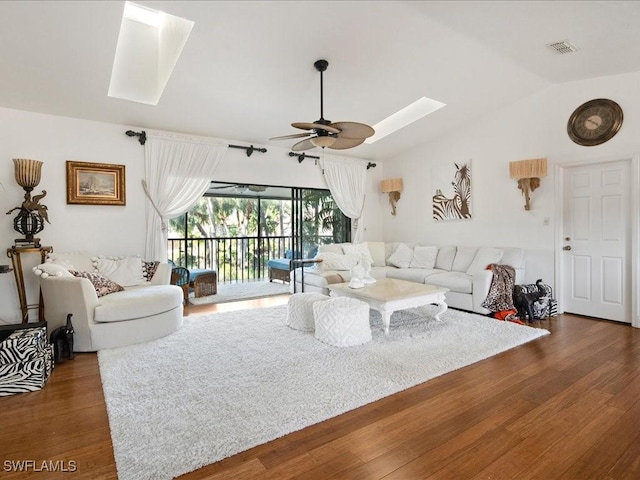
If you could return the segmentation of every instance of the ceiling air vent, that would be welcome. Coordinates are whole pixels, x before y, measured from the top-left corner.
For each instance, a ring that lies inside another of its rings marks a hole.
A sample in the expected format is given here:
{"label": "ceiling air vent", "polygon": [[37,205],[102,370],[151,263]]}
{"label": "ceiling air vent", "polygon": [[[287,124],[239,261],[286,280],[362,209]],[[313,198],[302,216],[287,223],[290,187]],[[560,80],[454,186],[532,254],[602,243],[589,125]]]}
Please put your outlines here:
{"label": "ceiling air vent", "polygon": [[548,46],[555,50],[558,54],[563,54],[575,52],[579,49],[576,46],[565,40],[565,41],[556,42],[548,44]]}

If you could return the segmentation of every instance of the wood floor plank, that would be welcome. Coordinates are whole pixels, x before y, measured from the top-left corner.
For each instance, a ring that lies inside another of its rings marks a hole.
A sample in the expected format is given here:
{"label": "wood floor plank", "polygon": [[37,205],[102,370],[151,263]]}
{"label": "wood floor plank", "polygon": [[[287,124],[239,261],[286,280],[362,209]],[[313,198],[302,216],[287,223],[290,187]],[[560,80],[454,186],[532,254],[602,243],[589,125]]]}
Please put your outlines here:
{"label": "wood floor plank", "polygon": [[[634,435],[640,436],[640,399],[635,405],[618,418],[606,434],[596,440],[591,447],[582,452],[580,459],[571,466],[562,476],[562,480],[570,480],[576,478],[587,480],[591,479],[597,480],[613,473],[615,469],[610,466],[615,465],[624,457],[626,452],[633,450],[638,441],[638,436],[634,440]],[[625,465],[624,474],[639,473],[638,468],[640,463],[636,457],[635,462],[635,472],[631,471],[630,465]],[[623,460],[619,465],[623,465],[627,460]],[[639,475],[634,478],[640,478]]]}
{"label": "wood floor plank", "polygon": [[[377,480],[437,478],[448,479],[597,479],[620,480],[640,478],[640,331],[627,325],[563,314],[548,321],[537,322],[532,326],[549,329],[550,335],[307,428],[182,476],[183,479],[244,479],[277,480],[308,479]],[[29,477],[74,479],[117,478],[107,415],[96,354],[78,354],[75,360],[59,365],[42,391],[0,398],[0,451],[4,460],[73,461],[78,465],[75,472],[30,473]],[[288,294],[274,298],[186,308],[187,316],[287,304]],[[26,473],[2,470],[1,478],[22,479]]]}

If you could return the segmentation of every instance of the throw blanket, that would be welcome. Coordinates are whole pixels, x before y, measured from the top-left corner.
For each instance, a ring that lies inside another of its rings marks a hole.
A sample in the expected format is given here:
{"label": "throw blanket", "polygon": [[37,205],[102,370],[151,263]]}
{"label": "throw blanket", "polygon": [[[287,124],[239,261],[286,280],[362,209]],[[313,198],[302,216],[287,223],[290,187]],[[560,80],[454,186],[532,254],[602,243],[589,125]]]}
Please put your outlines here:
{"label": "throw blanket", "polygon": [[493,274],[492,282],[487,296],[481,305],[493,312],[498,312],[515,309],[513,301],[513,292],[515,281],[515,271],[513,267],[506,265],[490,264],[489,267]]}

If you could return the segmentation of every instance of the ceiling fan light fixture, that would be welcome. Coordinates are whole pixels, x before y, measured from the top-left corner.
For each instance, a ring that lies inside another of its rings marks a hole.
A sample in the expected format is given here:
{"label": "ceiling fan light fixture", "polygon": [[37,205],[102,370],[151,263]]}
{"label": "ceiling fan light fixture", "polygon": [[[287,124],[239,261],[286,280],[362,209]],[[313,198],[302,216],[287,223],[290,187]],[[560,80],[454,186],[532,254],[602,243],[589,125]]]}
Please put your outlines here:
{"label": "ceiling fan light fixture", "polygon": [[318,136],[310,139],[311,143],[315,146],[324,148],[325,147],[330,147],[335,143],[336,139],[335,137],[327,136]]}
{"label": "ceiling fan light fixture", "polygon": [[303,151],[311,149],[315,147],[328,148],[342,150],[355,147],[363,143],[366,138],[372,136],[375,132],[373,128],[368,125],[357,122],[338,122],[334,123],[324,118],[323,101],[323,72],[328,68],[328,62],[322,59],[315,62],[314,66],[320,74],[320,118],[314,122],[295,122],[291,124],[293,127],[308,131],[308,133],[287,135],[269,138],[272,140],[287,139],[309,137],[294,144],[290,149],[294,152]]}

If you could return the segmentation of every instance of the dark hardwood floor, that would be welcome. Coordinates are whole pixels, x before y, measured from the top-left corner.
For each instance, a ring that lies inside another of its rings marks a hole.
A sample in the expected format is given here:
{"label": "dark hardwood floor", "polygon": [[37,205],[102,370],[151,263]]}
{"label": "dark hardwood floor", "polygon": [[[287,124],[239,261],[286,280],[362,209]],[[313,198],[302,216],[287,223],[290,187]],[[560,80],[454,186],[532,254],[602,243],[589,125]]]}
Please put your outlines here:
{"label": "dark hardwood floor", "polygon": [[[586,479],[615,480],[640,478],[640,331],[627,325],[570,315],[562,315],[534,326],[550,329],[552,334],[527,344],[245,452],[181,477],[191,479],[368,479],[404,480],[423,479]],[[78,354],[76,359],[57,366],[44,390],[0,399],[0,449],[1,455],[0,478],[117,478],[96,354]],[[286,304],[287,296],[214,306],[188,307],[186,315]],[[13,469],[14,461],[32,460],[40,470],[44,461],[68,472],[18,472]]]}

